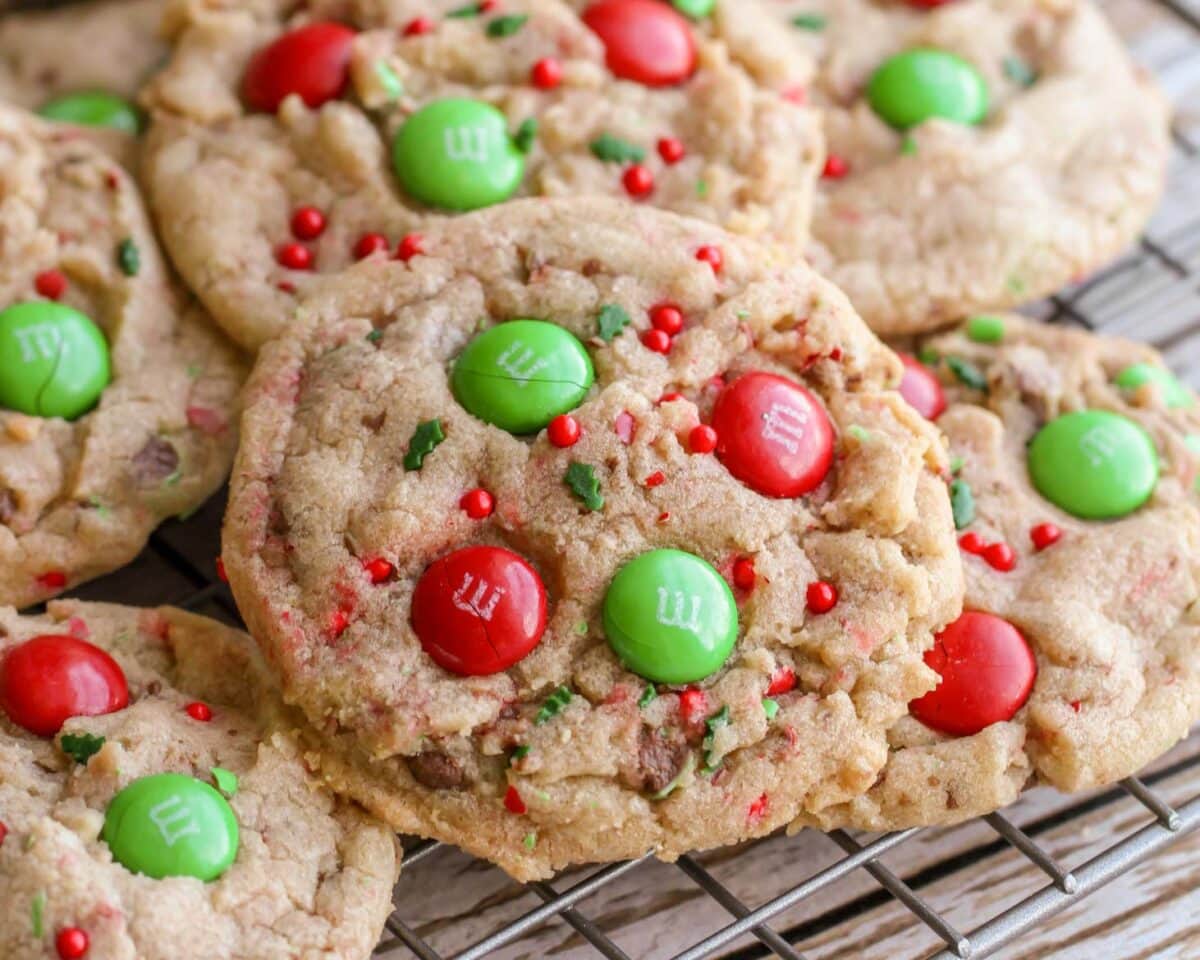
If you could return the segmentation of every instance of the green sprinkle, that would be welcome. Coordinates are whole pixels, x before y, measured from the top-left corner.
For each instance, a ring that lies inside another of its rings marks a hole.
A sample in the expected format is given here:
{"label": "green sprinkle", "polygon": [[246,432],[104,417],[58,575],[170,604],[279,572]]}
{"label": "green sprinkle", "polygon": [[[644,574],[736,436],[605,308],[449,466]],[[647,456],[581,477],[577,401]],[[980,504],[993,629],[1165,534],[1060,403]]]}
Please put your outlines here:
{"label": "green sprinkle", "polygon": [[645,149],[634,144],[616,137],[606,132],[590,143],[589,148],[594,156],[605,162],[630,163],[642,162],[646,155]]}
{"label": "green sprinkle", "polygon": [[969,318],[966,328],[967,335],[970,340],[980,343],[998,343],[1003,341],[1005,334],[1005,324],[1002,318],[990,315],[978,315]]}
{"label": "green sprinkle", "polygon": [[46,903],[46,896],[43,891],[39,891],[33,898],[31,905],[31,914],[32,930],[34,938],[39,939],[44,936],[44,914]]}
{"label": "green sprinkle", "polygon": [[610,342],[632,322],[632,318],[626,310],[617,304],[607,304],[602,306],[597,318],[599,330],[599,337],[606,342]]}
{"label": "green sprinkle", "polygon": [[534,722],[536,726],[543,725],[562,711],[571,701],[573,696],[569,688],[564,685],[556,689],[544,702],[536,716]]}
{"label": "green sprinkle", "polygon": [[221,767],[214,767],[210,770],[217,789],[228,798],[234,797],[237,793],[239,789],[239,779],[233,772]]}
{"label": "green sprinkle", "polygon": [[987,380],[977,366],[965,359],[951,356],[946,358],[946,363],[959,381],[969,388],[986,392],[987,388]]}
{"label": "green sprinkle", "polygon": [[203,370],[199,364],[191,363],[186,367],[187,376],[191,379],[197,379],[202,374]]}
{"label": "green sprinkle", "polygon": [[403,460],[403,465],[408,472],[422,469],[425,458],[432,453],[435,448],[445,440],[445,435],[439,418],[419,424],[410,442],[409,449]]}
{"label": "green sprinkle", "polygon": [[637,702],[639,708],[643,709],[656,699],[658,695],[656,690],[653,684],[648,684]]}
{"label": "green sprinkle", "polygon": [[861,443],[865,443],[871,439],[871,432],[860,425],[852,424],[847,429],[847,433],[852,436]]}
{"label": "green sprinkle", "polygon": [[537,836],[536,832],[531,832],[524,836],[522,843],[524,847],[528,850],[532,851],[535,847],[537,842]]}
{"label": "green sprinkle", "polygon": [[483,4],[479,2],[475,2],[452,10],[445,15],[450,18],[471,18],[479,16],[482,12],[483,8]]}
{"label": "green sprinkle", "polygon": [[747,320],[750,316],[750,312],[746,310],[738,310],[736,315],[739,320]]}
{"label": "green sprinkle", "polygon": [[389,99],[394,100],[398,99],[404,94],[404,84],[390,64],[383,60],[376,61],[374,68],[380,83]]}
{"label": "green sprinkle", "polygon": [[940,355],[933,347],[923,347],[917,354],[918,360],[923,364],[927,366],[934,366],[938,364],[940,360]]}
{"label": "green sprinkle", "polygon": [[521,123],[513,137],[513,143],[522,154],[528,154],[532,149],[538,133],[538,122],[536,118],[530,117]]}
{"label": "green sprinkle", "polygon": [[706,179],[701,178],[696,181],[695,188],[696,196],[700,199],[707,199],[709,192],[709,185]]}
{"label": "green sprinkle", "polygon": [[604,506],[605,500],[600,490],[600,483],[591,465],[573,461],[569,466],[564,477],[564,481],[574,494],[592,511],[600,511]]}
{"label": "green sprinkle", "polygon": [[65,734],[60,739],[60,747],[63,752],[74,759],[78,764],[86,765],[91,757],[97,753],[102,748],[106,741],[105,737],[85,733],[80,734]]}
{"label": "green sprinkle", "polygon": [[119,267],[126,276],[133,277],[139,273],[141,263],[139,250],[132,238],[125,238],[119,245],[117,251],[117,259]]}
{"label": "green sprinkle", "polygon": [[182,468],[177,468],[174,472],[166,477],[163,481],[163,486],[171,487],[177,485],[180,481],[182,477]]}
{"label": "green sprinkle", "polygon": [[1016,85],[1023,87],[1030,87],[1037,79],[1037,74],[1033,67],[1022,59],[1015,56],[1008,56],[1003,61],[1002,66],[1005,76]]}
{"label": "green sprinkle", "polygon": [[901,155],[912,156],[918,154],[918,148],[915,136],[911,134],[906,134],[902,140],[900,151]]}
{"label": "green sprinkle", "polygon": [[529,15],[509,15],[498,17],[490,21],[486,28],[486,35],[491,38],[504,38],[513,36],[523,28],[529,19]]}
{"label": "green sprinkle", "polygon": [[715,6],[715,0],[671,0],[672,6],[679,11],[692,19],[697,20],[710,16]]}
{"label": "green sprinkle", "polygon": [[953,517],[956,529],[961,530],[967,527],[974,521],[976,515],[975,500],[970,486],[965,480],[957,479],[950,484],[950,494]]}
{"label": "green sprinkle", "polygon": [[1006,283],[1007,288],[1013,293],[1018,295],[1023,294],[1026,288],[1025,280],[1014,274],[1007,278]]}
{"label": "green sprinkle", "polygon": [[951,474],[957,476],[966,465],[966,458],[960,455],[957,455],[952,458],[950,466]]}
{"label": "green sprinkle", "polygon": [[821,14],[797,14],[791,18],[791,23],[794,27],[811,32],[819,32],[824,30],[827,24],[827,18]]}
{"label": "green sprinkle", "polygon": [[764,698],[762,701],[762,706],[767,718],[768,722],[773,721],[779,710],[779,704],[773,698]]}
{"label": "green sprinkle", "polygon": [[368,342],[377,343],[383,338],[383,331],[380,329],[372,329],[366,336],[365,338]]}
{"label": "green sprinkle", "polygon": [[88,499],[89,506],[96,511],[100,517],[108,517],[112,511],[101,501],[99,497],[94,495]]}
{"label": "green sprinkle", "polygon": [[719,729],[728,725],[730,721],[730,709],[726,704],[721,710],[706,720],[706,734],[702,742],[704,765],[701,772],[706,774],[714,772],[720,767],[720,761],[714,762],[713,756],[714,750],[714,741],[716,733]]}
{"label": "green sprinkle", "polygon": [[686,757],[685,762],[679,773],[661,790],[649,796],[654,800],[662,800],[669,796],[680,784],[685,777],[691,774],[695,767],[695,755],[689,752]]}
{"label": "green sprinkle", "polygon": [[510,762],[518,761],[530,754],[532,748],[527,744],[522,744],[514,749],[510,756]]}

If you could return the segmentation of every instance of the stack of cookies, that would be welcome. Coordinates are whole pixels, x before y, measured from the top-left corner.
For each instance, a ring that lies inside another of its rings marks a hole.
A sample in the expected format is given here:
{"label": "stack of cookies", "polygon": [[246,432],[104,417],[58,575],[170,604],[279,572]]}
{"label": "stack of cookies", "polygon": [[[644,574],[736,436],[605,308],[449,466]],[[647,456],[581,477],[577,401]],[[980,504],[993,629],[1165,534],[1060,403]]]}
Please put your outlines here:
{"label": "stack of cookies", "polygon": [[[0,952],[6,958],[366,958],[382,929],[399,863],[394,831],[452,842],[526,882],[578,863],[686,853],[802,826],[880,830],[953,823],[998,809],[1038,782],[1073,792],[1128,777],[1181,739],[1200,716],[1200,406],[1151,349],[1007,313],[1106,264],[1139,234],[1163,187],[1169,110],[1086,0],[107,0],[0,16],[0,602]],[[187,614],[51,599],[133,560],[159,522],[194,511],[231,476],[220,561],[250,635]]]}

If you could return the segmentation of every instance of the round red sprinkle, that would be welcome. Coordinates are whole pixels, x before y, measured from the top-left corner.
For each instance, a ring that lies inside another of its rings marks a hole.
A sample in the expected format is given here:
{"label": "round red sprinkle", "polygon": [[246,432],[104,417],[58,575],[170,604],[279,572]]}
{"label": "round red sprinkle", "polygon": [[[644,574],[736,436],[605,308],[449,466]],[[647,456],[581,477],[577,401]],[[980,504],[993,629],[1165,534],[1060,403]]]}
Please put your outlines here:
{"label": "round red sprinkle", "polygon": [[306,271],[312,269],[314,260],[313,251],[299,243],[290,243],[281,246],[277,252],[277,260],[280,265],[288,269],[299,271]]}
{"label": "round red sprinkle", "polygon": [[806,600],[808,609],[815,614],[824,614],[829,612],[837,605],[839,597],[836,588],[830,583],[826,581],[814,581],[807,586],[806,593]]}
{"label": "round red sprinkle", "polygon": [[527,807],[516,788],[510,785],[507,790],[504,799],[504,804],[507,810],[514,814],[519,815],[526,813]]}
{"label": "round red sprinkle", "polygon": [[309,108],[316,108],[340,96],[347,84],[352,47],[356,33],[342,25],[330,22],[317,22],[289,31],[259,51],[250,62],[243,80],[243,96],[255,110],[274,113],[286,97],[293,94],[299,95]]}
{"label": "round red sprinkle", "polygon": [[298,209],[294,212],[291,222],[291,228],[295,237],[301,240],[312,240],[318,238],[324,231],[326,227],[326,218],[322,211],[314,207],[306,206]]}
{"label": "round red sprinkle", "polygon": [[1054,523],[1046,522],[1034,526],[1030,531],[1030,538],[1036,550],[1041,551],[1058,542],[1062,536],[1062,530]]}
{"label": "round red sprinkle", "polygon": [[840,179],[846,176],[849,171],[849,163],[842,157],[836,154],[829,154],[826,159],[822,172],[822,176],[827,179]]}
{"label": "round red sprinkle", "polygon": [[936,420],[946,409],[946,401],[942,386],[932,371],[913,356],[901,352],[898,356],[904,365],[904,374],[898,390],[905,401],[924,417],[931,421]]}
{"label": "round red sprinkle", "polygon": [[666,355],[671,350],[671,337],[663,331],[656,329],[650,329],[643,333],[641,339],[644,346],[654,352]]}
{"label": "round red sprinkle", "polygon": [[210,707],[204,702],[197,701],[187,704],[184,708],[189,717],[199,722],[207,723],[212,720],[213,713]]}
{"label": "round red sprinkle", "polygon": [[684,321],[682,312],[678,307],[672,304],[662,304],[652,308],[650,312],[650,319],[653,327],[675,337],[683,329]]}
{"label": "round red sprinkle", "polygon": [[550,90],[555,88],[562,82],[563,70],[560,61],[551,57],[547,57],[536,62],[531,71],[531,84],[540,90]]}
{"label": "round red sprinkle", "polygon": [[63,960],[79,960],[86,955],[89,947],[89,939],[87,935],[82,929],[75,927],[69,927],[59,930],[55,940],[56,947],[59,957]]}
{"label": "round red sprinkle", "polygon": [[377,233],[366,233],[355,243],[354,254],[357,260],[365,259],[374,254],[388,249],[388,240],[384,235]]}
{"label": "round red sprinkle", "polygon": [[707,711],[707,698],[705,692],[697,688],[687,688],[679,694],[679,704],[682,717],[685,724],[690,725],[703,721]]}
{"label": "round red sprinkle", "polygon": [[724,263],[723,254],[720,248],[714,245],[703,245],[696,251],[695,258],[700,261],[709,264],[713,271],[718,274],[723,270]]}
{"label": "round red sprinkle", "polygon": [[543,581],[525,559],[506,549],[487,546],[461,548],[431,564],[417,583],[412,600],[412,625],[426,653],[445,670],[464,676],[488,675],[503,671],[528,655],[541,639],[546,626],[547,600]]}
{"label": "round red sprinkle", "polygon": [[718,433],[713,427],[706,424],[699,424],[690,431],[688,439],[689,450],[694,454],[710,454],[717,448],[718,440]]}
{"label": "round red sprinkle", "polygon": [[424,235],[419,234],[407,234],[400,240],[397,250],[397,259],[406,262],[418,255],[423,254]]}
{"label": "round red sprinkle", "polygon": [[53,570],[44,573],[36,577],[36,581],[45,589],[52,590],[57,590],[63,588],[67,582],[67,577],[65,573],[61,571]]}
{"label": "round red sprinkle", "polygon": [[992,567],[1001,572],[1008,572],[1014,569],[1016,565],[1016,555],[1010,546],[1003,542],[998,542],[987,545],[982,554],[985,561]]}
{"label": "round red sprinkle", "polygon": [[656,471],[649,475],[643,482],[647,488],[654,488],[663,484],[666,479],[665,474],[661,471]]}
{"label": "round red sprinkle", "polygon": [[109,714],[125,708],[128,703],[128,689],[125,676],[119,664],[105,651],[86,641],[67,635],[40,635],[10,648],[0,660],[0,708],[13,723],[40,737],[54,737],[69,718]]}
{"label": "round red sprinkle", "polygon": [[756,584],[757,576],[753,558],[742,557],[735,561],[732,571],[732,578],[735,586],[744,591],[751,591]]}
{"label": "round red sprinkle", "polygon": [[834,432],[828,417],[819,400],[803,386],[779,375],[763,372],[752,372],[739,377],[718,396],[712,415],[712,422],[721,439],[717,455],[732,475],[763,495],[780,498],[794,498],[810,492],[824,480],[833,463]]}
{"label": "round red sprinkle", "polygon": [[499,6],[499,0],[482,0],[479,4],[479,13],[487,13],[496,10]]}
{"label": "round red sprinkle", "polygon": [[470,491],[460,499],[460,506],[470,518],[476,520],[485,519],[493,513],[495,504],[493,496],[487,491],[479,487]]}
{"label": "round red sprinkle", "polygon": [[228,583],[229,582],[223,559],[222,557],[218,556],[215,561],[216,572],[219,580],[224,583]]}
{"label": "round red sprinkle", "polygon": [[796,687],[796,677],[793,669],[788,666],[781,666],[773,672],[766,692],[768,696],[776,696],[790,691]]}
{"label": "round red sprinkle", "polygon": [[627,168],[623,176],[623,184],[627,192],[633,197],[646,197],[654,190],[654,177],[649,169],[639,164],[634,164]]}
{"label": "round red sprinkle", "polygon": [[51,269],[37,274],[35,278],[35,289],[38,294],[50,300],[56,301],[62,297],[67,287],[67,279],[60,271]]}
{"label": "round red sprinkle", "polygon": [[987,545],[979,534],[972,531],[968,531],[959,538],[958,544],[963,551],[975,555],[982,555]]}
{"label": "round red sprinkle", "polygon": [[373,584],[377,585],[390,579],[395,570],[394,565],[384,558],[378,557],[364,563],[364,569]]}
{"label": "round red sprinkle", "polygon": [[685,147],[679,139],[671,137],[665,137],[658,140],[657,149],[662,160],[669,165],[673,165],[681,161],[686,155]]}
{"label": "round red sprinkle", "polygon": [[407,37],[423,35],[432,32],[435,27],[434,21],[430,18],[421,16],[413,19],[403,28],[403,35]]}
{"label": "round red sprinkle", "polygon": [[581,426],[576,418],[568,414],[563,414],[554,418],[547,427],[548,438],[553,445],[559,448],[569,448],[577,443],[581,435]]}
{"label": "round red sprinkle", "polygon": [[689,78],[696,69],[697,52],[691,26],[687,20],[670,6],[657,0],[597,0],[583,12],[582,17],[587,26],[599,36],[605,47],[607,67],[618,77],[651,86],[668,86],[678,84]]}
{"label": "round red sprinkle", "polygon": [[0,846],[2,846],[7,835],[8,829],[6,825],[0,820]]}
{"label": "round red sprinkle", "polygon": [[330,615],[325,631],[328,636],[335,639],[341,636],[349,626],[349,618],[347,613],[343,610],[337,609]]}
{"label": "round red sprinkle", "polygon": [[1012,624],[991,614],[968,611],[936,637],[935,644],[925,655],[925,663],[941,676],[940,684],[932,691],[910,703],[910,711],[920,722],[933,729],[956,736],[970,736],[997,722],[1010,720],[1027,700],[1036,678],[1037,668],[1034,656],[1026,640]]}

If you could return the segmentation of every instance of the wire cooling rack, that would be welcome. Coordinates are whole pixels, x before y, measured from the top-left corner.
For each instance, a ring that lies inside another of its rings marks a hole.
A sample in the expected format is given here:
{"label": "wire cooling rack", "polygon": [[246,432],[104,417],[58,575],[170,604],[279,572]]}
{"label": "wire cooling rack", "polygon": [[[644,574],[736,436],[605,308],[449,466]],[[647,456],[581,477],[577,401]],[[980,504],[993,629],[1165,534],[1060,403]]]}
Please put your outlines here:
{"label": "wire cooling rack", "polygon": [[[487,865],[432,842],[407,842],[405,869],[377,957],[429,960],[544,957],[677,960],[886,956],[903,960],[910,957],[979,958],[1018,949],[1020,957],[1062,955],[1056,947],[1020,948],[1056,915],[1140,866],[1200,826],[1200,745],[1188,743],[1143,776],[1085,798],[1063,798],[1038,790],[1009,810],[948,831],[910,831],[863,838],[840,832],[771,838],[736,850],[684,857],[672,866],[644,858],[521,887]],[[1042,319],[1145,340],[1161,348],[1181,376],[1200,387],[1200,0],[1106,0],[1109,12],[1181,109],[1173,129],[1173,163],[1167,198],[1139,244],[1111,268],[1032,309]],[[190,518],[165,525],[132,567],[75,591],[84,599],[143,604],[171,602],[235,623],[240,622],[229,592],[215,575],[223,497]],[[1120,894],[1103,904],[1103,913],[1118,913]],[[1104,956],[1134,956],[1123,948],[1106,947]],[[1004,866],[992,881],[991,864]],[[858,931],[847,947],[846,931]]]}

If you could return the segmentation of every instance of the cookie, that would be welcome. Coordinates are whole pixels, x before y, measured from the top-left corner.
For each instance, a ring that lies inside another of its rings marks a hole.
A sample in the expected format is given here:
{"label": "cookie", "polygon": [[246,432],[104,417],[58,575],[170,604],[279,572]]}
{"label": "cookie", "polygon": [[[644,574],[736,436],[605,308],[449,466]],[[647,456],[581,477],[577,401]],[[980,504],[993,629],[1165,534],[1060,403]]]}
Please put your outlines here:
{"label": "cookie", "polygon": [[[741,30],[737,42],[751,49],[760,80],[780,86],[804,85],[810,101],[824,110],[829,153],[814,205],[812,263],[843,289],[872,328],[890,334],[931,330],[977,311],[1001,309],[1042,297],[1106,264],[1137,236],[1160,196],[1168,153],[1168,107],[1151,79],[1133,65],[1114,32],[1089,0],[954,0],[940,4],[875,0],[777,0],[775,32]],[[714,15],[721,21],[744,21],[738,2],[719,3]]]}
{"label": "cookie", "polygon": [[277,698],[250,638],[219,623],[169,608],[147,609],[57,601],[45,616],[24,618],[0,608],[0,902],[0,953],[9,960],[67,957],[220,960],[257,960],[264,957],[365,958],[370,955],[389,911],[398,866],[396,838],[355,806],[336,799],[306,772],[295,742],[268,728]]}
{"label": "cookie", "polygon": [[966,614],[943,633],[925,660],[943,677],[938,689],[913,703],[909,715],[890,734],[892,757],[879,782],[865,797],[811,819],[823,826],[848,825],[874,830],[956,822],[1009,804],[1030,777],[1069,792],[1107,785],[1135,773],[1184,737],[1200,716],[1200,412],[1195,395],[1176,381],[1153,350],[1141,345],[1011,316],[976,316],[959,330],[924,341],[928,368],[911,359],[904,392],[946,432],[957,471],[951,488],[966,571]]}
{"label": "cookie", "polygon": [[0,236],[0,603],[24,607],[133,560],[159,521],[194,510],[221,485],[231,464],[236,443],[237,394],[246,371],[241,360],[199,309],[178,295],[172,285],[132,180],[116,163],[72,129],[48,124],[12,108],[0,108],[0,221],[5,225]]}
{"label": "cookie", "polygon": [[571,864],[655,853],[662,858],[766,833],[803,811],[843,802],[870,787],[885,757],[885,732],[934,678],[920,656],[961,605],[961,575],[944,482],[940,438],[892,392],[901,369],[836,290],[791,256],[702,222],[615,201],[532,199],[481,212],[428,232],[423,256],[358,265],[301,310],[295,331],[262,351],[251,380],[224,535],[224,565],[246,621],[319,736],[311,752],[328,779],[400,830],[454,842],[526,881]]}
{"label": "cookie", "polygon": [[421,248],[421,232],[460,212],[523,196],[613,195],[715,221],[737,231],[799,243],[806,237],[812,190],[823,152],[815,113],[753,83],[744,69],[672,7],[657,0],[602,0],[579,16],[560,0],[514,0],[500,9],[445,0],[434,2],[311,2],[296,16],[293,3],[262,1],[252,5],[179,3],[172,19],[176,54],[147,94],[155,118],[145,157],[151,196],[167,247],[190,285],[234,338],[251,350],[288,327],[297,302],[329,275],[367,257],[410,257]]}

